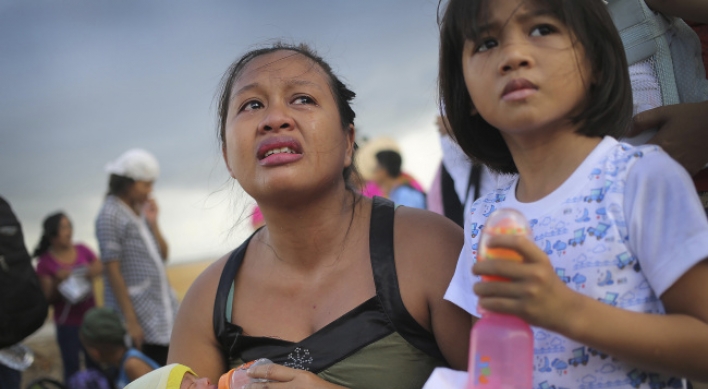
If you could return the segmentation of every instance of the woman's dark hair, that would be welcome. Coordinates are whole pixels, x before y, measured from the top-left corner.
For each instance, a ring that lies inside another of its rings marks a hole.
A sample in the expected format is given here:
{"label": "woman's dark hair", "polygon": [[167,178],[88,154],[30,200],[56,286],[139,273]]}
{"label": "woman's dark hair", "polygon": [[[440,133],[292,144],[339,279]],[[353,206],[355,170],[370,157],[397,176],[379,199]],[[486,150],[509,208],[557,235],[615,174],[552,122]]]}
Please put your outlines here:
{"label": "woman's dark hair", "polygon": [[[621,137],[629,126],[632,113],[632,92],[623,45],[604,2],[597,0],[525,0],[538,4],[542,4],[572,32],[576,44],[580,44],[591,67],[593,81],[589,88],[589,95],[581,112],[571,120],[573,124],[580,124],[577,133],[592,137],[612,136],[616,138]],[[478,114],[470,115],[474,106],[464,80],[462,64],[462,52],[466,40],[476,41],[492,0],[450,0],[439,23],[440,32],[439,83],[440,110],[448,119],[455,138],[467,155],[475,161],[485,164],[495,171],[506,173],[518,172],[510,152],[499,131]],[[578,57],[578,65],[585,59]]]}
{"label": "woman's dark hair", "polygon": [[46,217],[43,222],[43,228],[42,235],[38,244],[33,253],[33,257],[37,257],[42,255],[47,252],[51,244],[51,240],[58,235],[59,227],[62,218],[67,217],[63,212],[57,212]]}
{"label": "woman's dark hair", "polygon": [[[341,125],[344,130],[348,130],[349,125],[354,125],[355,113],[350,105],[356,94],[352,91],[340,80],[326,61],[305,44],[293,45],[278,42],[270,46],[252,50],[242,56],[231,65],[222,78],[219,95],[218,109],[219,141],[224,145],[225,137],[225,130],[231,98],[233,84],[240,76],[250,61],[260,56],[280,51],[291,51],[307,58],[324,71],[329,80],[329,85],[337,106],[340,117]],[[351,165],[343,170],[343,176],[348,189],[356,191],[356,182],[359,178],[356,170],[353,154]],[[355,152],[357,148],[355,143]]]}
{"label": "woman's dark hair", "polygon": [[108,195],[120,196],[125,194],[136,181],[131,178],[114,174],[110,174],[109,183]]}

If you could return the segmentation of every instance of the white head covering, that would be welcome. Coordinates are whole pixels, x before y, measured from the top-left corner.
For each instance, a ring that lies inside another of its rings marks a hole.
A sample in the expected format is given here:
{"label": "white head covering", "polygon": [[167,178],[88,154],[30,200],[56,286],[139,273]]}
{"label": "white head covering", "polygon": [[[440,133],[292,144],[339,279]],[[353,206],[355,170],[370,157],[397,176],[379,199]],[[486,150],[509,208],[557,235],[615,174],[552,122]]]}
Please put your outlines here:
{"label": "white head covering", "polygon": [[157,159],[150,153],[142,149],[130,149],[124,153],[114,161],[108,163],[105,168],[106,172],[113,174],[130,178],[137,181],[152,181],[156,180],[159,174],[159,165]]}

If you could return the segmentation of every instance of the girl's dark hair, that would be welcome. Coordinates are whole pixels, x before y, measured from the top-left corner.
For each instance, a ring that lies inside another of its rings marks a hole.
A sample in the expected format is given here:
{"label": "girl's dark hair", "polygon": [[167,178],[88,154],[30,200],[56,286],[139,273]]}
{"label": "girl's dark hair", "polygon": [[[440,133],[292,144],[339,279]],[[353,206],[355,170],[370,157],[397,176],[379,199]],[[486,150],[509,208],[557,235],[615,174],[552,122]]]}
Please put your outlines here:
{"label": "girl's dark hair", "polygon": [[[632,113],[632,92],[623,45],[605,4],[599,0],[526,0],[547,7],[549,11],[572,31],[576,44],[580,44],[591,67],[593,83],[589,86],[589,93],[583,109],[579,114],[571,119],[573,124],[580,124],[577,133],[592,137],[612,136],[619,139],[629,127]],[[474,105],[467,90],[462,67],[462,52],[466,40],[477,40],[480,27],[492,0],[449,0],[439,24],[440,32],[439,83],[439,101],[441,113],[447,117],[457,142],[469,157],[488,166],[493,170],[505,173],[518,173],[510,152],[499,131],[482,118],[479,114],[471,115]],[[583,58],[577,58],[580,65]]]}
{"label": "girl's dark hair", "polygon": [[[240,76],[250,61],[260,56],[280,51],[291,51],[307,58],[322,69],[328,77],[330,88],[338,108],[342,129],[347,130],[350,125],[354,126],[355,112],[350,105],[356,94],[345,85],[333,71],[328,63],[306,44],[294,45],[278,42],[270,46],[252,50],[248,52],[232,63],[222,78],[219,95],[218,108],[218,121],[219,131],[218,135],[220,143],[224,145],[225,137],[225,130],[231,98],[233,84]],[[351,190],[356,190],[359,176],[355,166],[353,154],[351,165],[343,170],[343,175],[347,188]],[[355,143],[354,150],[358,149]]]}
{"label": "girl's dark hair", "polygon": [[110,174],[109,183],[108,195],[120,196],[126,193],[135,182],[136,181],[131,178],[114,174]]}
{"label": "girl's dark hair", "polygon": [[47,252],[51,244],[51,240],[58,235],[59,225],[62,218],[67,217],[63,212],[57,212],[46,217],[43,222],[43,228],[42,235],[38,244],[33,253],[33,257],[37,257],[42,255]]}

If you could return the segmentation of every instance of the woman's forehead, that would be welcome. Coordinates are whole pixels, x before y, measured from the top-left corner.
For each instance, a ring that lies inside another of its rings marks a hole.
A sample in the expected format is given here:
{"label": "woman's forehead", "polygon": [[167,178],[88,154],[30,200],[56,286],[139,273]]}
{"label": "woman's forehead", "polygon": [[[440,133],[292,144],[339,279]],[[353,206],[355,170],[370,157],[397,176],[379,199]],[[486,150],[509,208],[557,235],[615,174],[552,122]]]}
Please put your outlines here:
{"label": "woman's forehead", "polygon": [[297,52],[288,50],[280,50],[274,52],[262,55],[252,59],[244,68],[240,75],[236,77],[232,91],[232,98],[243,86],[266,79],[277,80],[291,84],[293,79],[298,79],[306,80],[315,83],[327,83],[327,79],[323,70],[311,59]]}

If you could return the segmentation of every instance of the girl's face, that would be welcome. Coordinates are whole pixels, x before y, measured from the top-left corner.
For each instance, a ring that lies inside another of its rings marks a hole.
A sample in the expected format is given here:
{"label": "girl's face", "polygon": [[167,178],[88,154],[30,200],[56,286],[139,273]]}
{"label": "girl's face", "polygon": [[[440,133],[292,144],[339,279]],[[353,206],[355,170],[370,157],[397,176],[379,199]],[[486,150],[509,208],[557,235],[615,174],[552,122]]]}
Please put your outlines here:
{"label": "girl's face", "polygon": [[523,135],[540,130],[550,130],[575,129],[569,119],[581,109],[590,85],[590,65],[578,43],[574,46],[573,33],[548,10],[527,0],[491,0],[486,3],[489,18],[481,22],[481,28],[478,41],[467,40],[463,50],[462,63],[465,82],[476,112],[505,136]]}
{"label": "girl's face", "polygon": [[338,109],[326,75],[320,68],[309,59],[292,51],[282,50],[257,57],[250,61],[233,84],[225,126],[223,154],[227,167],[231,174],[249,194],[258,200],[273,194],[284,193],[292,194],[294,190],[320,188],[324,185],[343,184],[342,170],[351,164],[354,139],[353,126],[346,131],[342,129]]}
{"label": "girl's face", "polygon": [[51,244],[55,246],[62,247],[69,247],[72,242],[72,235],[73,231],[71,223],[67,217],[61,217],[60,221],[58,226],[57,235],[52,239]]}

